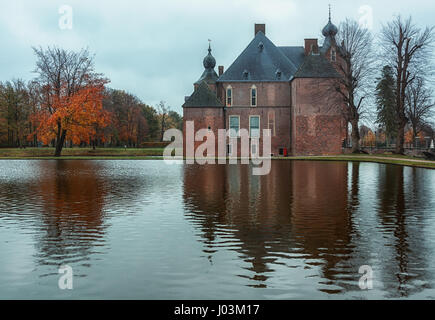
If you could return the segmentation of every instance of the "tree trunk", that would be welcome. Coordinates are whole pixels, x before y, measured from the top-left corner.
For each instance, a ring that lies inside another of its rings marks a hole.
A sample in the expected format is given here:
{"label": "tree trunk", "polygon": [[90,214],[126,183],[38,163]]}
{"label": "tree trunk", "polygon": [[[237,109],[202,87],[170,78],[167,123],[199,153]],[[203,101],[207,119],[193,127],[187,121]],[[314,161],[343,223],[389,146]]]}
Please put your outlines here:
{"label": "tree trunk", "polygon": [[356,120],[351,120],[352,130],[351,136],[352,142],[352,147],[351,152],[354,153],[359,153],[360,149],[360,143],[359,145],[360,138],[358,122],[358,120],[354,119]]}
{"label": "tree trunk", "polygon": [[399,126],[397,131],[396,144],[395,153],[398,154],[404,154],[404,141],[405,123],[402,122]]}
{"label": "tree trunk", "polygon": [[60,137],[57,141],[56,144],[55,157],[60,157],[64,144],[66,136],[66,130],[62,130],[62,133]]}

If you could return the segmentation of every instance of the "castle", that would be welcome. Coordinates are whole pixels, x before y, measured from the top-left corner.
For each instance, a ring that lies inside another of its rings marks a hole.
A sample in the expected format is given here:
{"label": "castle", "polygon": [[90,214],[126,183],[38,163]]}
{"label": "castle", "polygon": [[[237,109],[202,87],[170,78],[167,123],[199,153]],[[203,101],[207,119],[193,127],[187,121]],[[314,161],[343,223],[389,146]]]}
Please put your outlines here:
{"label": "castle", "polygon": [[[191,96],[187,97],[183,105],[184,141],[186,141],[186,121],[194,121],[194,131],[206,128],[217,138],[219,129],[233,129],[236,133],[243,128],[249,130],[249,135],[262,141],[260,133],[262,129],[271,129],[271,152],[272,156],[340,154],[347,137],[347,122],[343,115],[343,101],[338,98],[331,99],[335,91],[333,84],[340,75],[338,65],[342,58],[342,49],[335,41],[338,29],[330,20],[322,31],[324,37],[322,46],[318,45],[318,39],[305,39],[304,46],[276,46],[266,35],[265,24],[255,24],[254,38],[225,72],[223,66],[218,66],[218,75],[215,71],[216,61],[212,55],[210,44],[203,64],[205,69],[198,81],[194,83],[194,91]],[[236,151],[228,145],[226,150],[227,155],[236,156],[240,155],[240,142]],[[195,142],[195,149],[203,142]],[[238,139],[237,135],[228,139]]]}

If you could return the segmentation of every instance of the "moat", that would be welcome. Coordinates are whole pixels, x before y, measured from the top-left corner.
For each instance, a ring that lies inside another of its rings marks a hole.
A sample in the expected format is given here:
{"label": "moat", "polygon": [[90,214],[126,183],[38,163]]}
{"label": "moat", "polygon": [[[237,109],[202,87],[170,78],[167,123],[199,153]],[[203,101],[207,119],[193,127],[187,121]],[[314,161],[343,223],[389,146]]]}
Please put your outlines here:
{"label": "moat", "polygon": [[[373,163],[305,161],[272,161],[272,169],[269,175],[253,177],[250,165],[187,165],[182,163],[169,165],[160,160],[97,160],[91,161],[69,160],[0,160],[0,299],[298,299],[435,298],[435,170]],[[69,265],[74,271],[74,289],[59,290],[59,265]],[[373,290],[361,290],[358,284],[361,275],[357,272],[362,264],[373,268]]]}

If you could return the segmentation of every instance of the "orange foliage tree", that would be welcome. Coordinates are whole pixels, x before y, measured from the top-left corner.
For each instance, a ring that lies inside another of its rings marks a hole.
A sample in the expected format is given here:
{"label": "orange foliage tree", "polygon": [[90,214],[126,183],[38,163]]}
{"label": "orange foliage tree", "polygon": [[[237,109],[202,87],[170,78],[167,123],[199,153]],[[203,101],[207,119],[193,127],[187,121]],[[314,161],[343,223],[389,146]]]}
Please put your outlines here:
{"label": "orange foliage tree", "polygon": [[[79,144],[82,142],[88,142],[96,138],[97,132],[97,128],[103,128],[110,123],[110,113],[104,109],[102,104],[105,80],[98,80],[91,84],[88,84],[70,96],[53,97],[52,103],[42,103],[40,109],[34,114],[35,120],[38,124],[36,131],[40,140],[46,145],[57,138],[60,129],[64,141],[71,141],[75,144]],[[104,137],[99,138],[104,140]]]}
{"label": "orange foliage tree", "polygon": [[422,132],[419,132],[416,137],[413,130],[414,129],[409,129],[405,134],[405,143],[409,145],[414,145],[412,146],[416,147],[416,138],[420,139],[420,141],[424,141],[424,136]]}
{"label": "orange foliage tree", "polygon": [[366,146],[371,146],[371,147],[375,146],[376,138],[375,134],[370,130],[369,130],[365,137],[363,139],[363,144]]}
{"label": "orange foliage tree", "polygon": [[34,48],[37,59],[35,72],[40,76],[36,79],[45,92],[39,109],[35,113],[33,122],[38,124],[36,132],[41,141],[47,144],[54,140],[56,145],[55,156],[60,156],[63,146],[67,140],[77,144],[83,141],[90,142],[92,138],[96,138],[96,128],[107,126],[110,116],[103,110],[103,93],[108,80],[94,72],[93,58],[86,49],[78,52],[69,51],[59,48],[53,47],[48,49]]}

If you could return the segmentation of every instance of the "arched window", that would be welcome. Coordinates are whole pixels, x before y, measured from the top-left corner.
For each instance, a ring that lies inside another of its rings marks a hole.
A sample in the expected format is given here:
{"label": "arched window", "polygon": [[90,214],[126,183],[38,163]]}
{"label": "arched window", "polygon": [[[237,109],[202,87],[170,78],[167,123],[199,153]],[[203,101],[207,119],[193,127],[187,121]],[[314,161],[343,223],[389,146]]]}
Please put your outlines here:
{"label": "arched window", "polygon": [[331,49],[331,60],[332,62],[336,62],[336,51],[335,49]]}
{"label": "arched window", "polygon": [[226,104],[227,106],[231,106],[232,104],[232,87],[230,86],[228,86],[226,90]]}
{"label": "arched window", "polygon": [[251,106],[255,107],[256,105],[257,107],[257,89],[254,84],[254,86],[251,87]]}

